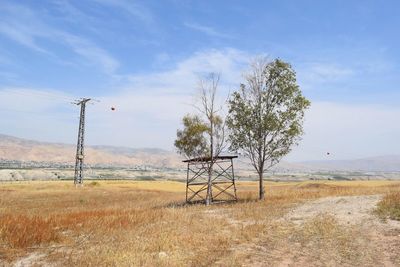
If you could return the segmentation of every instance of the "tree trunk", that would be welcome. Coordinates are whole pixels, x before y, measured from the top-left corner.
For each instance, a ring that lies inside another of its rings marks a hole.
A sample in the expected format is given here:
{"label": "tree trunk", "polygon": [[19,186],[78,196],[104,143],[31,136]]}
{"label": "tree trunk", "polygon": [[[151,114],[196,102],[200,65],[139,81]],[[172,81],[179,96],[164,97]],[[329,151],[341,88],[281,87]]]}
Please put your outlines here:
{"label": "tree trunk", "polygon": [[214,138],[213,133],[214,135],[214,129],[213,116],[211,115],[209,121],[210,119],[210,164],[208,170],[208,183],[206,199],[206,206],[210,205],[212,201],[212,176],[213,172],[214,154]]}
{"label": "tree trunk", "polygon": [[206,199],[206,206],[210,205],[212,202],[212,168],[213,170],[212,162],[209,167],[208,176],[208,183]]}
{"label": "tree trunk", "polygon": [[264,200],[265,196],[263,181],[263,172],[259,172],[259,200]]}

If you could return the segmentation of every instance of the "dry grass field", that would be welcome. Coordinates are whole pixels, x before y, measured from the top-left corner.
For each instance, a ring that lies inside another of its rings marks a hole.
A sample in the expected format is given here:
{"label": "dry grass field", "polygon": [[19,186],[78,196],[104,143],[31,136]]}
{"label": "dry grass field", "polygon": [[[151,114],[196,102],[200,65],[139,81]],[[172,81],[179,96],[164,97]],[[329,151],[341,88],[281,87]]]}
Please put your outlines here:
{"label": "dry grass field", "polygon": [[161,182],[98,181],[86,183],[85,187],[75,188],[71,182],[32,182],[0,184],[0,265],[9,266],[208,266],[380,266],[400,266],[400,227],[398,211],[400,204],[400,182],[380,181],[276,183],[266,183],[266,201],[256,201],[257,183],[249,182],[237,183],[239,202],[213,205],[209,207],[201,205],[183,205],[185,184],[177,182]]}

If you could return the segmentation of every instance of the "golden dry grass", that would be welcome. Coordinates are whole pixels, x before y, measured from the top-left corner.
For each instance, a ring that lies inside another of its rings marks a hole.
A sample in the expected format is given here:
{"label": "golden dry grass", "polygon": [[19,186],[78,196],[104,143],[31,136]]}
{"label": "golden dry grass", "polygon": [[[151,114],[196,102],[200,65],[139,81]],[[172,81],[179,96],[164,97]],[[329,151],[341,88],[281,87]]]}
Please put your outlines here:
{"label": "golden dry grass", "polygon": [[59,235],[55,229],[52,222],[48,219],[44,219],[39,216],[34,216],[30,217],[23,215],[17,215],[8,214],[4,215],[0,215],[0,224],[1,226],[0,239],[11,248],[26,248],[30,246],[38,245],[53,242],[57,242],[59,239]]}
{"label": "golden dry grass", "polygon": [[386,194],[382,200],[378,203],[378,206],[376,211],[383,219],[387,219],[388,218],[394,220],[399,220],[400,222],[400,192],[392,192],[387,194]]}
{"label": "golden dry grass", "polygon": [[[352,249],[351,238],[355,233],[341,228],[328,218],[324,224],[317,220],[309,223],[301,230],[280,224],[278,221],[290,206],[308,199],[340,195],[383,194],[400,191],[400,183],[375,181],[361,182],[314,182],[292,183],[266,183],[266,201],[256,201],[257,183],[249,182],[237,183],[240,202],[215,205],[208,207],[201,205],[183,206],[185,184],[177,182],[161,182],[100,181],[81,188],[76,188],[69,182],[33,182],[0,184],[0,259],[5,263],[10,263],[33,252],[39,252],[46,255],[41,261],[62,266],[208,266],[212,264],[226,266],[242,265],[248,256],[237,252],[241,247],[259,243],[266,247],[273,249],[284,240],[300,240],[311,249],[320,245],[319,241],[326,245],[325,249],[335,248],[334,252],[339,261],[356,261],[359,256],[350,256],[345,252]],[[334,238],[339,235],[344,238]]]}
{"label": "golden dry grass", "polygon": [[307,251],[308,260],[319,265],[343,266],[348,265],[367,266],[371,264],[379,264],[379,260],[375,262],[370,249],[368,237],[364,235],[359,227],[347,227],[338,223],[338,221],[332,215],[320,215],[307,221],[304,226],[299,228],[294,231],[294,235],[289,239],[292,243],[294,241],[299,243],[303,253]]}

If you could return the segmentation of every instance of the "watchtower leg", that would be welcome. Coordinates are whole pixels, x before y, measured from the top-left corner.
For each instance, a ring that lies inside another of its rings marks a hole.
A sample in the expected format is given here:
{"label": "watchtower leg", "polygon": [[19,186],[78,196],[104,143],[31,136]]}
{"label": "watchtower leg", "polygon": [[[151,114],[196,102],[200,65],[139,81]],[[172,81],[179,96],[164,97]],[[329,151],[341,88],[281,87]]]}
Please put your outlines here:
{"label": "watchtower leg", "polygon": [[235,177],[234,172],[233,161],[231,158],[230,162],[231,160],[231,165],[232,179],[234,190],[234,194],[236,202],[237,200],[237,192],[236,194],[237,189],[236,191]]}
{"label": "watchtower leg", "polygon": [[187,176],[186,191],[186,202],[188,202],[188,198],[189,182],[189,173],[190,163],[188,163],[187,166]]}

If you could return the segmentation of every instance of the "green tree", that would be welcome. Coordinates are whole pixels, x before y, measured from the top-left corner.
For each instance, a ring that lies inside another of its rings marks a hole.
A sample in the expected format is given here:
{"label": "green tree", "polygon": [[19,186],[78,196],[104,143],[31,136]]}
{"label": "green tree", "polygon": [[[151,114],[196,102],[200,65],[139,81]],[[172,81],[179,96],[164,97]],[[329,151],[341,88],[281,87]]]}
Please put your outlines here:
{"label": "green tree", "polygon": [[264,199],[264,195],[263,176],[266,171],[281,160],[281,158],[290,152],[293,146],[297,144],[303,133],[303,122],[305,110],[309,107],[310,103],[303,95],[296,81],[296,75],[290,64],[279,59],[269,62],[264,58],[259,58],[252,63],[250,71],[245,77],[245,83],[240,85],[240,89],[233,93],[229,101],[229,112],[227,120],[227,124],[229,131],[230,150],[241,152],[248,158],[258,174],[259,178],[259,199]]}
{"label": "green tree", "polygon": [[221,109],[216,106],[216,96],[219,83],[219,75],[212,73],[209,76],[199,81],[199,93],[197,97],[197,103],[194,107],[198,111],[198,115],[186,115],[183,119],[183,130],[177,130],[177,138],[175,141],[175,146],[180,154],[185,156],[188,158],[195,158],[197,157],[206,158],[210,161],[207,168],[208,178],[208,182],[206,200],[206,205],[211,204],[212,198],[212,180],[213,166],[215,162],[215,158],[219,156],[225,146],[225,123],[223,118],[218,114]]}
{"label": "green tree", "polygon": [[194,115],[185,115],[182,120],[184,128],[183,130],[177,130],[177,138],[174,144],[180,154],[185,156],[187,158],[203,157],[209,154],[209,148],[207,144],[207,139],[205,135],[209,130],[209,128],[198,116]]}

